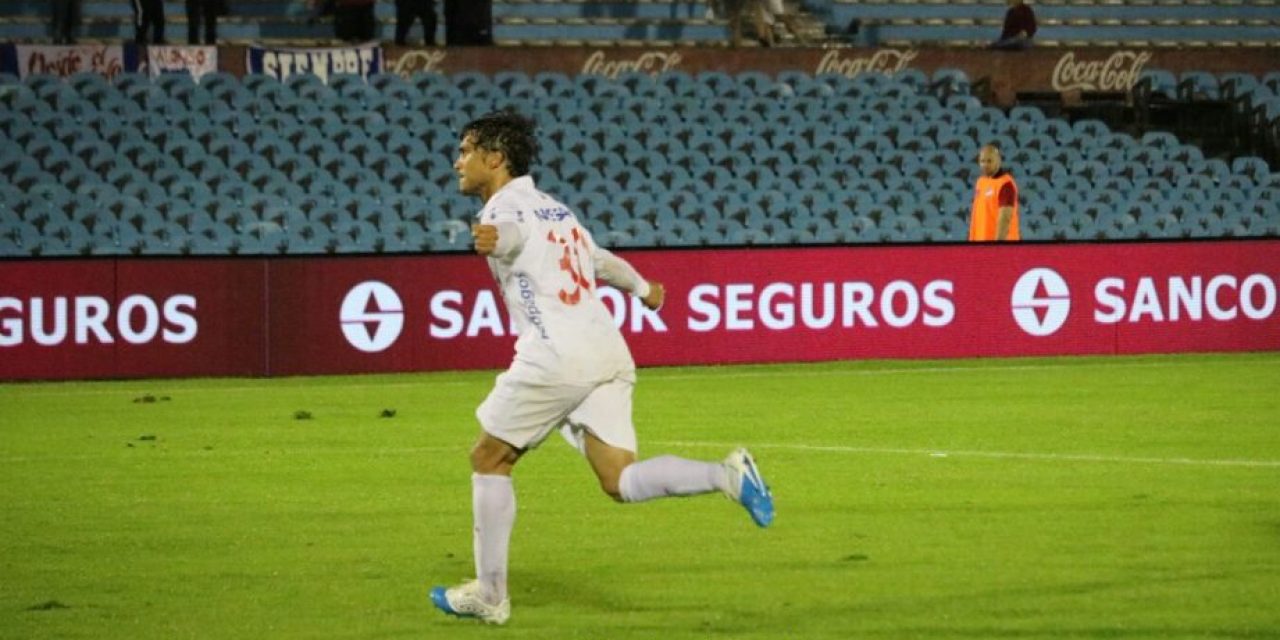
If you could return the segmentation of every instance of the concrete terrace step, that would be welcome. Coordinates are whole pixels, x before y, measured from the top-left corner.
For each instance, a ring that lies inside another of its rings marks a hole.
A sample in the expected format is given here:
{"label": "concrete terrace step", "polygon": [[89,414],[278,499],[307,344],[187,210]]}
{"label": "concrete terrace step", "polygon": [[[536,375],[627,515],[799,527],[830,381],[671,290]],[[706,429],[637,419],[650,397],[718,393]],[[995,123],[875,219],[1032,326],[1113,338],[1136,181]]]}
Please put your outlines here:
{"label": "concrete terrace step", "polygon": [[[1038,20],[1051,19],[1178,20],[1200,19],[1213,20],[1280,20],[1280,9],[1268,6],[1241,6],[1225,12],[1217,8],[1198,5],[1145,6],[1047,5],[1037,4],[1033,7]],[[856,18],[885,19],[976,18],[983,17],[1003,20],[1004,6],[951,4],[894,5],[882,4],[846,4],[836,8],[834,15],[838,21]]]}
{"label": "concrete terrace step", "polygon": [[[697,25],[675,21],[623,20],[567,22],[547,20],[504,19],[494,21],[494,40],[504,44],[562,44],[577,42],[598,46],[621,44],[693,44],[723,41],[728,35],[723,25],[702,21]],[[316,21],[301,17],[266,21],[230,16],[219,23],[219,42],[226,44],[283,41],[321,42],[333,39],[333,25],[326,21]],[[14,18],[0,18],[0,40],[19,42],[46,42],[49,36],[47,21],[41,17],[22,16]],[[82,41],[125,41],[134,38],[133,21],[110,18],[93,18],[84,20],[79,32]],[[187,24],[186,16],[170,16],[166,21],[165,35],[170,43],[185,43]],[[394,39],[395,19],[380,19],[378,26],[378,40],[389,41]],[[419,38],[416,28],[410,38]],[[436,41],[444,40],[440,31]]]}
{"label": "concrete terrace step", "polygon": [[[1030,4],[1035,8],[1058,6],[1081,6],[1110,8],[1132,6],[1151,6],[1168,7],[1189,6],[1208,7],[1221,10],[1230,10],[1243,7],[1280,7],[1280,0],[1033,0]],[[826,8],[853,5],[891,5],[917,7],[941,4],[945,5],[986,6],[994,8],[1002,8],[1006,6],[1002,0],[823,0],[814,3]]]}
{"label": "concrete terrace step", "polygon": [[[1135,25],[1121,23],[1109,24],[1079,24],[1066,21],[1041,21],[1036,37],[1038,43],[1049,41],[1085,43],[1106,46],[1117,45],[1138,46],[1137,43],[1169,43],[1161,46],[1209,46],[1219,43],[1254,43],[1246,46],[1280,46],[1280,24],[1273,23],[1261,26],[1225,24],[1190,24],[1186,23]],[[918,21],[908,20],[871,21],[861,26],[856,42],[868,46],[888,45],[893,43],[974,44],[989,43],[998,34],[1001,24],[999,20],[957,20]]]}
{"label": "concrete terrace step", "polygon": [[[659,0],[555,0],[500,0],[493,5],[494,20],[506,17],[549,18],[596,18],[668,20],[700,19],[704,17],[706,6],[704,2],[671,2]],[[315,13],[304,0],[231,0],[231,16],[258,17],[301,17]],[[88,0],[82,3],[82,15],[86,17],[112,17],[133,18],[132,3],[107,0]],[[49,16],[48,3],[28,0],[0,0],[0,16]],[[395,3],[385,0],[374,5],[377,16],[395,19]],[[165,2],[165,15],[185,15],[185,2]],[[436,3],[437,17],[443,18],[440,3]]]}

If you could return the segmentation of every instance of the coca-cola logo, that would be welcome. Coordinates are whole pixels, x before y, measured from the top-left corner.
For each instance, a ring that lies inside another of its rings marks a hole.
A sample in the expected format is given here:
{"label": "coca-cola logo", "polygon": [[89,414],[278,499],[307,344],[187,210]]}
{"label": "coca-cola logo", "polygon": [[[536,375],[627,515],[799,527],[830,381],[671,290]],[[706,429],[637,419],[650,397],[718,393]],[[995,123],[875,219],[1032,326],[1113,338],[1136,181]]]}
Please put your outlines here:
{"label": "coca-cola logo", "polygon": [[842,57],[839,50],[832,50],[823,55],[814,74],[832,73],[851,77],[867,73],[895,74],[903,70],[920,54],[915,50],[880,49],[869,56],[859,57]]}
{"label": "coca-cola logo", "polygon": [[632,59],[612,60],[607,59],[604,51],[596,50],[584,62],[581,73],[585,75],[599,75],[614,79],[623,73],[632,72],[646,73],[654,75],[673,70],[677,68],[683,60],[683,56],[677,52],[647,51]]}
{"label": "coca-cola logo", "polygon": [[392,71],[406,79],[415,73],[438,73],[442,71],[442,66],[447,56],[446,51],[433,50],[427,51],[421,50],[407,51],[397,59]]}
{"label": "coca-cola logo", "polygon": [[1069,51],[1062,56],[1055,66],[1051,82],[1053,89],[1059,91],[1129,91],[1137,81],[1145,65],[1151,58],[1151,54],[1146,52],[1122,51],[1115,52],[1105,60],[1076,60],[1075,53]]}

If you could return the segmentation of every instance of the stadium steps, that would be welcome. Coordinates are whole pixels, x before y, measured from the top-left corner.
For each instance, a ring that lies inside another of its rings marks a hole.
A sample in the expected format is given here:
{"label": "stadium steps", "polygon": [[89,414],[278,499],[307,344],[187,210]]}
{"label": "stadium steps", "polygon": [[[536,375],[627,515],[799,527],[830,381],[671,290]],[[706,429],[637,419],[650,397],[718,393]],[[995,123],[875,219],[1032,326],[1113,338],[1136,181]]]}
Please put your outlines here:
{"label": "stadium steps", "polygon": [[[705,2],[689,0],[498,0],[493,7],[495,43],[514,46],[547,45],[633,46],[700,45],[725,42],[729,34],[725,19],[706,16]],[[232,14],[219,18],[219,41],[224,44],[247,44],[256,43],[308,45],[334,43],[332,24],[300,0],[237,0],[232,7]],[[89,0],[82,5],[82,25],[78,38],[87,42],[132,40],[134,34],[132,5],[104,0]],[[0,39],[23,43],[37,43],[49,40],[47,7],[27,0],[0,0]],[[185,42],[187,26],[184,2],[165,2],[166,38],[171,43]],[[819,42],[825,37],[823,23],[805,14],[792,2],[791,10],[797,12],[796,23],[805,42]],[[378,40],[391,41],[394,37],[395,3],[379,2],[375,9],[378,22]],[[442,8],[437,3],[438,26],[436,42],[444,42]],[[783,44],[798,42],[789,33]]]}
{"label": "stadium steps", "polygon": [[[1267,47],[1280,45],[1280,6],[1273,0],[1139,0],[1131,3],[1112,0],[1050,0],[1033,2],[1039,26],[1035,41],[1042,46],[1126,46],[1189,47],[1230,46]],[[925,43],[958,46],[984,46],[994,40],[1001,27],[1006,6],[993,0],[959,0],[951,3],[934,0],[808,0],[805,5],[828,22],[829,31],[843,33],[847,40],[863,46],[911,46]]]}

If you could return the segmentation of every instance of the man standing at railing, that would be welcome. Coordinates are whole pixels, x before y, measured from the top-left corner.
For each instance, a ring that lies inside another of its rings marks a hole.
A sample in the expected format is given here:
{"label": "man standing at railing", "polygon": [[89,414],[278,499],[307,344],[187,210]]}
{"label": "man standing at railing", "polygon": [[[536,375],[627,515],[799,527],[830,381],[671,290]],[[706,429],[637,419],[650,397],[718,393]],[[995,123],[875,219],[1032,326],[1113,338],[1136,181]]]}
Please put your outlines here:
{"label": "man standing at railing", "polygon": [[135,30],[135,43],[141,45],[160,45],[167,44],[164,35],[165,17],[163,0],[131,0],[134,12]]}
{"label": "man standing at railing", "polygon": [[378,24],[375,17],[375,6],[376,0],[335,0],[334,18],[335,36],[339,40],[350,43],[361,43],[371,41],[378,37]]}
{"label": "man standing at railing", "polygon": [[54,0],[52,5],[53,25],[52,23],[53,44],[67,45],[76,43],[75,31],[80,23],[81,4],[80,0]]}
{"label": "man standing at railing", "polygon": [[991,45],[991,49],[1012,50],[1023,50],[1032,47],[1032,39],[1037,30],[1036,18],[1032,9],[1021,0],[1007,0],[1008,9],[1005,16],[1003,28],[999,39]]}
{"label": "man standing at railing", "polygon": [[492,9],[492,0],[443,0],[446,34],[446,45],[451,46],[486,46],[494,44]]}
{"label": "man standing at railing", "polygon": [[1018,193],[1016,184],[1011,174],[1001,168],[1001,153],[995,145],[989,144],[980,149],[979,162],[981,174],[977,182],[971,210],[969,241],[1016,241],[1020,239]]}

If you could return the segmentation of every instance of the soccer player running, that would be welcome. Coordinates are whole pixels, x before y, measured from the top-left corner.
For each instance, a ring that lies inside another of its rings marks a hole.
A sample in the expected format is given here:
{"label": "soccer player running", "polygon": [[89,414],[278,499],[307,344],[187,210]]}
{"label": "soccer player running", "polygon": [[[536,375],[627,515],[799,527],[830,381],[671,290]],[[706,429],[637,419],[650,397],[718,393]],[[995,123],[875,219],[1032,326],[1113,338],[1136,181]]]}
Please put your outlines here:
{"label": "soccer player running", "polygon": [[511,475],[517,461],[557,429],[584,454],[606,495],[625,503],[719,491],[744,506],[758,527],[767,527],[775,517],[772,497],[750,454],[744,448],[734,451],[721,463],[697,461],[666,455],[637,462],[636,436],[632,422],[632,393],[636,378],[635,366],[626,343],[596,291],[597,277],[640,298],[649,309],[658,309],[665,299],[662,284],[645,280],[630,264],[599,246],[566,206],[535,187],[528,170],[536,151],[533,122],[512,111],[487,114],[464,127],[455,165],[461,193],[479,196],[485,204],[472,227],[476,252],[485,256],[519,332],[513,361],[475,412],[483,431],[471,451],[475,580],[450,588],[436,587],[430,592],[434,605],[445,613],[502,625],[511,614],[507,583],[508,546],[517,508]]}

